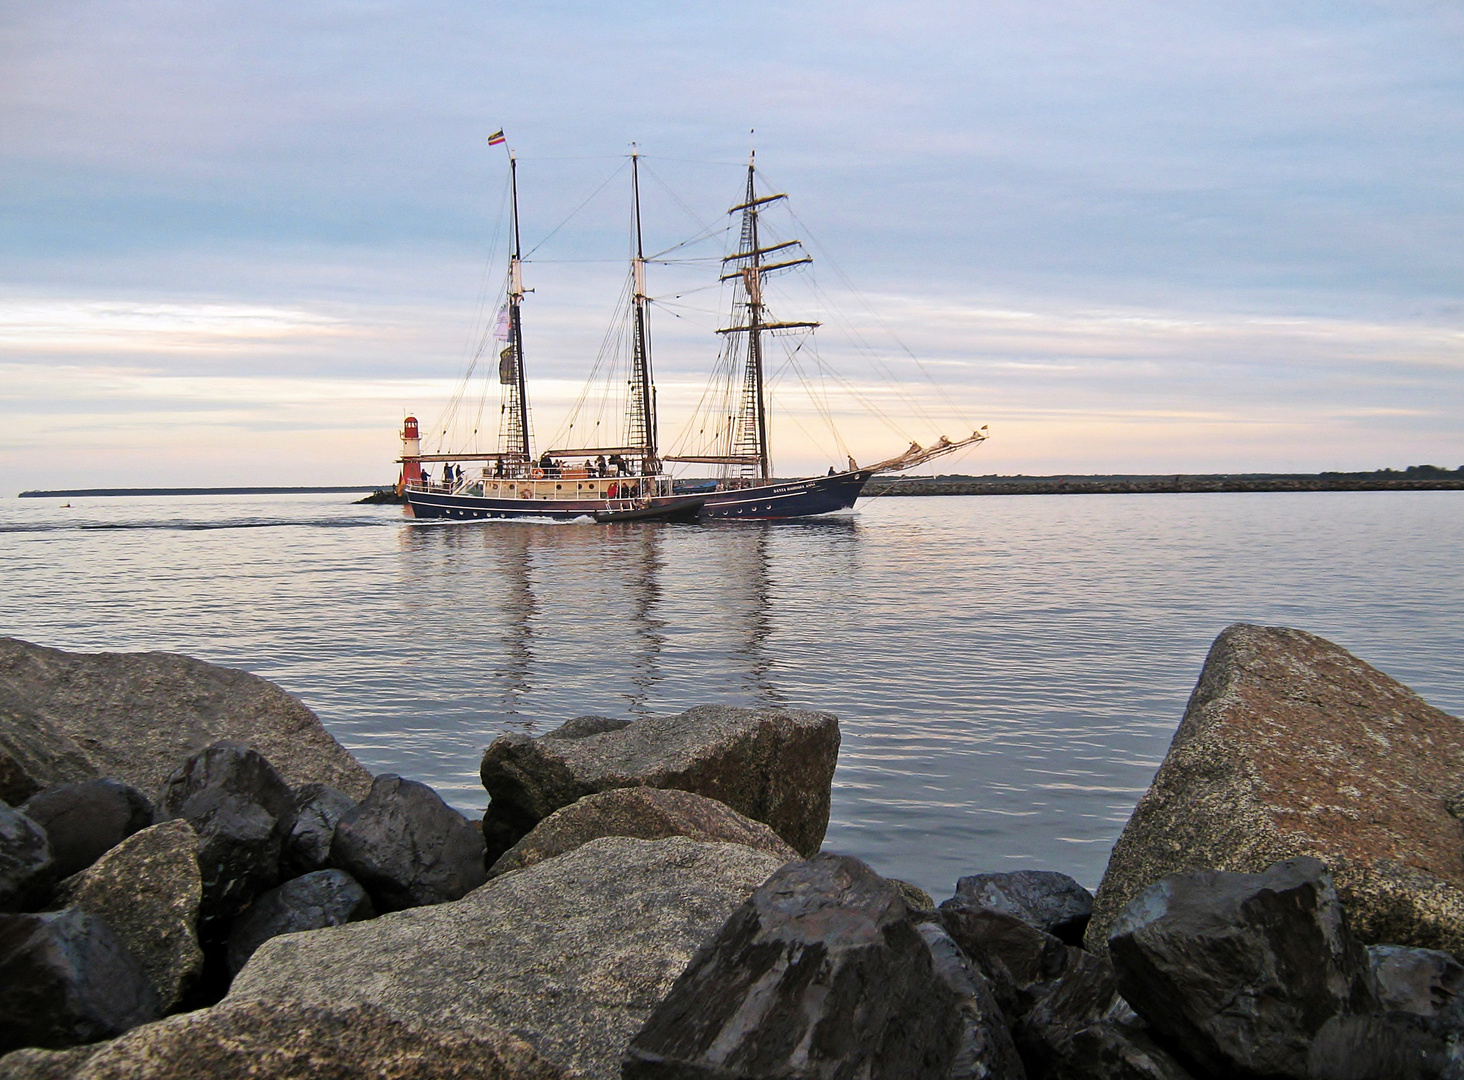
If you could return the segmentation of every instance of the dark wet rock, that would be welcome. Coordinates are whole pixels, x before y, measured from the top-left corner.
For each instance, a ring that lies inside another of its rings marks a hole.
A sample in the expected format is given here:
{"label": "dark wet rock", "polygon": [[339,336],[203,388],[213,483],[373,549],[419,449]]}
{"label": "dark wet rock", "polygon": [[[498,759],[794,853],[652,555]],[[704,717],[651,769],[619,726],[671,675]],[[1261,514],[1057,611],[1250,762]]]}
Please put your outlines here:
{"label": "dark wet rock", "polygon": [[379,1005],[395,1019],[432,1031],[472,1033],[486,1026],[514,1031],[547,1060],[594,1080],[615,1080],[626,1044],[698,949],[781,861],[742,845],[701,843],[678,837],[656,841],[607,836],[513,874],[502,875],[458,901],[305,934],[287,935],[265,942],[235,980],[226,1003],[238,1000],[301,1001],[324,1006]]}
{"label": "dark wet rock", "polygon": [[1014,1022],[1027,1012],[1067,970],[1072,950],[1054,936],[1041,931],[1014,915],[988,908],[965,906],[958,897],[943,902],[938,912],[941,925],[990,980],[994,993],[1005,1015]]}
{"label": "dark wet rock", "polygon": [[1022,870],[1013,872],[979,874],[963,877],[958,881],[956,897],[969,907],[985,907],[1011,914],[1071,945],[1080,945],[1092,912],[1093,895],[1075,880],[1067,875],[1051,871]]}
{"label": "dark wet rock", "polygon": [[1455,1080],[1464,1075],[1464,1069],[1449,1043],[1426,1021],[1410,1014],[1394,1013],[1335,1016],[1326,1021],[1313,1039],[1307,1058],[1306,1080]]}
{"label": "dark wet rock", "polygon": [[787,863],[757,890],[698,953],[631,1042],[622,1066],[624,1079],[725,1076],[779,1076],[897,1078],[948,1076],[962,1039],[963,1019],[957,995],[935,975],[930,951],[911,921],[897,889],[857,859],[824,853],[806,861]]}
{"label": "dark wet rock", "polygon": [[1324,868],[1313,858],[1284,861],[1257,875],[1216,872],[1169,876],[1143,892],[1121,915],[1108,942],[1121,994],[1167,1044],[1210,1072],[1304,1077],[1312,1038],[1329,1018],[1374,1012],[1377,1004],[1366,950],[1351,937],[1341,905]]}
{"label": "dark wet rock", "polygon": [[199,863],[202,876],[200,934],[206,941],[223,936],[226,922],[245,908],[257,895],[278,883],[282,841],[289,831],[293,800],[289,787],[271,764],[257,751],[243,743],[224,741],[213,745],[187,759],[164,785],[155,811],[159,821],[178,819],[188,821],[200,838]]}
{"label": "dark wet rock", "polygon": [[587,796],[552,813],[494,863],[489,872],[490,878],[560,855],[596,837],[611,835],[651,840],[681,835],[698,841],[739,843],[787,860],[797,859],[797,853],[765,824],[751,820],[722,803],[684,791],[640,787],[616,789]]}
{"label": "dark wet rock", "polygon": [[103,919],[140,964],[152,984],[165,1011],[179,1004],[202,972],[203,956],[195,930],[203,886],[198,863],[199,840],[187,821],[173,820],[147,828],[129,837],[80,874],[63,883],[66,905]]}
{"label": "dark wet rock", "polygon": [[81,1066],[105,1044],[93,1044],[61,1050],[50,1050],[38,1048],[22,1048],[0,1056],[0,1080],[73,1080]]}
{"label": "dark wet rock", "polygon": [[1113,966],[1109,960],[1072,948],[1066,970],[1020,1021],[1015,1031],[1016,1043],[1030,1076],[1058,1080],[1190,1080],[1191,1074],[1152,1038],[1144,1023],[1118,994]]}
{"label": "dark wet rock", "polygon": [[1168,874],[1216,869],[1255,873],[1282,859],[1311,854],[1330,867],[1356,936],[1366,943],[1391,942],[1464,954],[1464,827],[1446,808],[1464,773],[1464,722],[1425,703],[1412,691],[1328,641],[1296,630],[1236,624],[1217,637],[1164,762],[1117,843],[1098,893],[1086,944],[1099,953],[1120,910],[1149,885]]}
{"label": "dark wet rock", "polygon": [[23,811],[46,830],[57,865],[56,873],[61,877],[68,877],[91,865],[96,859],[134,833],[152,824],[153,806],[145,794],[121,781],[108,778],[100,778],[76,783],[53,785],[32,796],[22,807]]}
{"label": "dark wet rock", "polygon": [[642,786],[685,790],[719,801],[768,826],[805,857],[817,852],[828,823],[831,784],[839,743],[838,721],[831,714],[790,710],[758,710],[702,705],[679,715],[645,718],[615,729],[579,735],[594,725],[579,720],[571,738],[555,731],[537,739],[516,733],[498,737],[485,752],[480,776],[492,799],[482,825],[490,857],[496,859],[547,815],[588,795],[611,789]]}
{"label": "dark wet rock", "polygon": [[292,816],[293,822],[282,853],[282,872],[287,876],[298,876],[328,867],[330,848],[339,819],[356,806],[357,801],[338,789],[322,783],[308,783],[295,790]]}
{"label": "dark wet rock", "polygon": [[61,1048],[113,1036],[156,1017],[160,1011],[157,996],[143,969],[102,920],[74,909],[49,913],[0,915],[0,1052],[30,1046]]}
{"label": "dark wet rock", "polygon": [[945,1077],[949,1080],[1024,1080],[1026,1073],[1004,1016],[986,979],[943,928],[933,922],[921,922],[916,927],[930,952],[935,977],[956,995],[961,1022],[961,1030],[954,1059]]}
{"label": "dark wet rock", "polygon": [[263,942],[278,935],[339,925],[374,917],[375,912],[365,890],[350,875],[339,869],[329,869],[310,873],[291,880],[262,895],[234,921],[228,942],[227,961],[231,973],[237,973]]}
{"label": "dark wet rock", "polygon": [[[50,1080],[64,1076],[77,1080],[339,1080],[368,1077],[377,1080],[571,1080],[570,1074],[543,1061],[527,1044],[505,1032],[480,1026],[472,1032],[441,1032],[400,1022],[382,1009],[360,1005],[346,1008],[253,1001],[229,1002],[140,1027],[84,1056],[70,1074],[38,1074],[33,1080]],[[0,1059],[0,1080],[31,1080],[30,1076],[5,1077],[6,1059]]]}
{"label": "dark wet rock", "polygon": [[1381,1009],[1402,1011],[1425,1017],[1447,1016],[1462,1008],[1459,996],[1464,987],[1464,965],[1445,952],[1392,945],[1374,945],[1367,950],[1375,981]]}
{"label": "dark wet rock", "polygon": [[154,797],[182,760],[223,739],[251,744],[274,764],[289,783],[326,782],[359,799],[370,785],[370,774],[332,737],[309,709],[272,683],[251,674],[170,653],[70,653],[0,637],[0,779],[11,769],[35,787],[17,796],[17,802],[44,786],[103,776],[116,777]]}
{"label": "dark wet rock", "polygon": [[43,903],[56,877],[55,862],[45,830],[21,811],[0,802],[0,912],[22,910]]}
{"label": "dark wet rock", "polygon": [[365,887],[379,911],[392,911],[458,899],[486,881],[483,838],[474,826],[449,806],[429,786],[388,774],[377,777],[366,799],[340,818],[335,830],[330,859],[332,865],[345,870]]}

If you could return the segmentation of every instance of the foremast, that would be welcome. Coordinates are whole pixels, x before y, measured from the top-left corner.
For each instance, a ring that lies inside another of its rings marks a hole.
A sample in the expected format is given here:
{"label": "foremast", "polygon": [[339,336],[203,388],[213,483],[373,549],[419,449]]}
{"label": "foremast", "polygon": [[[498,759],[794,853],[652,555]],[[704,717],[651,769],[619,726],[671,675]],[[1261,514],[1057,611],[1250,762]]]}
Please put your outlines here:
{"label": "foremast", "polygon": [[500,429],[500,449],[512,472],[527,470],[532,463],[530,420],[523,355],[523,341],[520,309],[525,292],[523,285],[521,243],[516,178],[516,155],[510,153],[512,228],[513,236],[513,250],[510,259],[508,289],[509,338],[506,349],[500,354],[500,383],[508,387]]}

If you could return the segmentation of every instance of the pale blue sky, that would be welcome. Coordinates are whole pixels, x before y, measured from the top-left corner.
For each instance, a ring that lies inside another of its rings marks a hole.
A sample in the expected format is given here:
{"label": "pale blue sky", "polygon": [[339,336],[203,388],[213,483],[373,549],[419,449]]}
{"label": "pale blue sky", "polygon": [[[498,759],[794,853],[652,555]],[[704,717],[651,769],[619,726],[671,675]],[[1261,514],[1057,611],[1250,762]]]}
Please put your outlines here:
{"label": "pale blue sky", "polygon": [[[648,156],[648,241],[668,244],[694,229],[659,181],[708,222],[734,200],[751,127],[762,165],[818,242],[820,285],[889,351],[891,365],[949,426],[990,423],[991,442],[950,467],[972,472],[1296,470],[1464,463],[1464,8],[1443,3],[532,4],[51,2],[0,10],[0,453],[9,491],[38,485],[389,480],[402,410],[433,418],[464,365],[499,209],[505,159],[483,139],[500,126],[520,153],[526,242],[534,245],[611,172],[633,139]],[[618,180],[542,250],[526,312],[539,431],[550,432],[598,345],[622,270],[624,255],[624,198]],[[714,314],[655,315],[664,426],[673,432],[712,359]],[[836,266],[944,385],[938,396],[846,292]],[[788,426],[774,433],[782,471],[820,467],[824,452]],[[897,450],[892,432],[870,428],[867,459]],[[653,276],[652,290],[691,287],[685,268]],[[909,417],[909,437],[934,435]]]}

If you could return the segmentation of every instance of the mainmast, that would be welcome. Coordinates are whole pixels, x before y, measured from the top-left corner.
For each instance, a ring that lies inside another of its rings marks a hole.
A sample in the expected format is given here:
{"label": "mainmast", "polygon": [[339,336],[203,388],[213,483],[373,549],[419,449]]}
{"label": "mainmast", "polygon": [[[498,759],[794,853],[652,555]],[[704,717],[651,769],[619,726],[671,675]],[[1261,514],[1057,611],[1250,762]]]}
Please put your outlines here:
{"label": "mainmast", "polygon": [[635,243],[635,254],[632,262],[633,274],[633,351],[631,377],[631,397],[627,420],[627,443],[639,448],[642,475],[653,475],[661,471],[657,455],[657,431],[652,370],[647,321],[648,317],[638,178],[638,154],[634,149],[631,156]]}
{"label": "mainmast", "polygon": [[508,293],[509,311],[509,340],[506,359],[513,365],[511,372],[501,372],[499,380],[509,386],[508,400],[505,405],[506,422],[503,434],[504,449],[509,455],[517,457],[526,465],[532,462],[530,444],[529,413],[524,365],[520,308],[524,294],[521,264],[521,246],[516,179],[516,156],[510,152],[513,249],[510,264]]}

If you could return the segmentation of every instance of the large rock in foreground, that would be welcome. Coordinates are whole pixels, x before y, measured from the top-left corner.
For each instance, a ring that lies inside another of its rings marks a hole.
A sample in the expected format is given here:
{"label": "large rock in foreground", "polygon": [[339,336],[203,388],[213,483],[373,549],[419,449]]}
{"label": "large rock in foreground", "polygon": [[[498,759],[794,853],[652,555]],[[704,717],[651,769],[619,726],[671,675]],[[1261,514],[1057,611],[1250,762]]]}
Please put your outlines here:
{"label": "large rock in foreground", "polygon": [[331,736],[308,708],[274,684],[245,672],[170,653],[71,653],[0,637],[0,787],[16,794],[0,796],[17,803],[44,786],[102,776],[116,777],[153,796],[180,761],[220,739],[247,741],[266,756],[292,786],[311,781],[328,783],[360,799],[370,785],[370,774]]}
{"label": "large rock in foreground", "polygon": [[525,1044],[501,1032],[479,1029],[472,1032],[439,1032],[406,1025],[379,1008],[363,1006],[340,1008],[247,1001],[228,1003],[143,1026],[90,1052],[65,1057],[28,1051],[0,1058],[0,1078],[25,1076],[29,1080],[64,1076],[71,1080],[294,1080],[358,1077],[376,1080],[572,1080],[564,1071],[545,1062]]}
{"label": "large rock in foreground", "polygon": [[605,724],[574,721],[537,739],[516,733],[498,737],[484,753],[480,778],[493,799],[484,818],[484,834],[494,859],[549,814],[588,795],[612,789],[642,786],[688,791],[722,802],[744,815],[768,825],[801,855],[816,854],[828,824],[832,780],[839,744],[838,720],[828,713],[787,710],[757,710],[711,705],[695,707],[679,715],[647,718],[608,731]]}
{"label": "large rock in foreground", "polygon": [[405,1024],[442,1033],[476,1033],[489,1024],[522,1039],[549,1062],[597,1080],[618,1079],[620,1058],[631,1037],[677,978],[697,948],[783,861],[740,845],[699,843],[681,838],[653,841],[613,837],[596,839],[562,856],[495,879],[458,901],[385,915],[375,920],[272,939],[261,946],[235,980],[226,1001],[299,1002],[333,1008],[372,1005]]}
{"label": "large rock in foreground", "polygon": [[750,819],[719,802],[685,791],[641,787],[616,789],[588,796],[551,814],[495,862],[488,872],[491,877],[523,868],[564,853],[600,836],[624,836],[650,840],[679,836],[706,842],[740,843],[788,861],[797,858],[797,853],[766,825]]}
{"label": "large rock in foreground", "polygon": [[1297,630],[1236,624],[1217,637],[1164,762],[1117,843],[1095,901],[1086,944],[1101,952],[1117,913],[1143,889],[1169,874],[1215,870],[1258,873],[1277,861],[1310,854],[1329,866],[1355,934],[1366,943],[1389,942],[1464,953],[1464,827],[1446,808],[1464,786],[1464,722],[1425,703],[1412,691],[1328,641]]}
{"label": "large rock in foreground", "polygon": [[624,1080],[660,1080],[667,1077],[855,1077],[882,1080],[948,1075],[966,1036],[960,996],[936,973],[930,948],[914,926],[898,889],[855,858],[826,854],[782,866],[730,919],[698,954],[631,1043],[623,1067]]}
{"label": "large rock in foreground", "polygon": [[1165,1040],[1213,1074],[1305,1077],[1313,1040],[1327,1021],[1377,1012],[1373,973],[1367,952],[1352,936],[1328,875],[1315,859],[1303,858],[1277,864],[1261,874],[1209,873],[1170,876],[1146,890],[1121,914],[1108,941],[1121,995]]}

